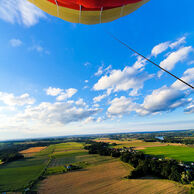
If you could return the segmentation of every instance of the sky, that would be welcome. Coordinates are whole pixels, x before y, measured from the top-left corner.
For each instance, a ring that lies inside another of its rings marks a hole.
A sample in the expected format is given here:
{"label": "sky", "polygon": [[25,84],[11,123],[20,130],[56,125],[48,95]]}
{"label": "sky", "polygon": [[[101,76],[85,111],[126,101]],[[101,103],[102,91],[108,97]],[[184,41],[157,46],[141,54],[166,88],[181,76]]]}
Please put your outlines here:
{"label": "sky", "polygon": [[194,129],[194,109],[193,90],[183,84],[133,53],[109,36],[106,32],[110,32],[139,52],[194,86],[194,27],[193,23],[194,15],[194,0],[188,0],[184,2],[179,0],[152,0],[133,13],[127,16],[106,24],[88,25],[70,23],[49,15],[24,0],[0,0],[0,140],[84,134],[119,133],[143,131]]}

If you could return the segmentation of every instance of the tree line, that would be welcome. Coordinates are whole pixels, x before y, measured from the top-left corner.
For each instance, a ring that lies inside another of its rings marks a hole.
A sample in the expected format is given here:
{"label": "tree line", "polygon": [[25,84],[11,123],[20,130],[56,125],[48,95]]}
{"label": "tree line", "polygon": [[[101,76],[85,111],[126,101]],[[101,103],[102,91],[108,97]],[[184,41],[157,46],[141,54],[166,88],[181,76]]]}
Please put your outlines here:
{"label": "tree line", "polygon": [[126,163],[128,163],[134,167],[134,169],[131,173],[127,178],[138,178],[143,177],[148,175],[155,176],[179,182],[183,184],[191,183],[194,179],[194,170],[193,168],[187,169],[183,166],[182,166],[175,160],[160,159],[150,155],[146,155],[142,152],[133,150],[133,149],[125,151],[121,149],[118,149],[110,148],[110,144],[102,142],[90,142],[90,145],[85,146],[85,147],[89,152],[89,154],[98,154],[104,156],[120,157],[120,160]]}

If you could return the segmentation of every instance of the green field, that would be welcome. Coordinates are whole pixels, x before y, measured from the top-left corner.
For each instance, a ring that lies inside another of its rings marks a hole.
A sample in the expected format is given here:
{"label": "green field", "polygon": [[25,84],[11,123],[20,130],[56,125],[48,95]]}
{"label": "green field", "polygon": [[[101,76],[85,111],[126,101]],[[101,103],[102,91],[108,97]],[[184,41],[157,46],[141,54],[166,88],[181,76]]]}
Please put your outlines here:
{"label": "green field", "polygon": [[1,165],[0,168],[0,192],[7,191],[21,191],[25,188],[29,186],[29,184],[36,180],[41,174],[47,165],[47,164],[49,160],[49,154],[51,154],[52,150],[53,150],[51,145],[51,148],[49,145],[49,147],[33,157],[28,158],[24,158],[24,159],[8,163],[9,164]]}
{"label": "green field", "polygon": [[56,144],[55,146],[55,150],[52,155],[52,159],[47,170],[47,175],[54,174],[65,172],[64,164],[65,165],[72,164],[82,166],[80,167],[84,167],[90,165],[95,165],[112,160],[113,160],[111,157],[95,155],[90,155],[87,150],[84,150],[84,146],[82,143],[69,142],[67,143]]}
{"label": "green field", "polygon": [[150,147],[143,150],[142,151],[146,154],[155,155],[159,156],[166,157],[174,159],[181,161],[188,162],[194,162],[194,148],[190,147],[176,146],[165,146],[163,147]]}

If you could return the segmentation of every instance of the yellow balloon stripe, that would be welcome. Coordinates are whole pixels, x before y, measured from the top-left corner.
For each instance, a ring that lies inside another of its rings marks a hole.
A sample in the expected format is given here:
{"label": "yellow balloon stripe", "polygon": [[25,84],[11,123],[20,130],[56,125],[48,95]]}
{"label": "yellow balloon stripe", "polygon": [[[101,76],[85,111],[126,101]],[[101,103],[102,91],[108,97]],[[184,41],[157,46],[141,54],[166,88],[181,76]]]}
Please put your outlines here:
{"label": "yellow balloon stripe", "polygon": [[110,22],[119,18],[127,15],[133,12],[149,1],[150,0],[143,0],[137,3],[134,3],[126,5],[125,6],[116,8],[99,11],[86,11],[76,10],[64,7],[58,6],[52,3],[47,0],[27,0],[29,1],[41,9],[49,14],[60,18],[69,22],[75,23],[90,24],[94,24],[105,23]]}

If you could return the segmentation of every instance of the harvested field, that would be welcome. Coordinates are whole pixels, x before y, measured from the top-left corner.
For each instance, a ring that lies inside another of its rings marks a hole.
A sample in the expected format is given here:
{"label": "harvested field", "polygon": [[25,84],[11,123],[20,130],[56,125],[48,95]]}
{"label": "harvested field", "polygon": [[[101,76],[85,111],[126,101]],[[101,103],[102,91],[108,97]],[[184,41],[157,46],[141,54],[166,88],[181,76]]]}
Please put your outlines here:
{"label": "harvested field", "polygon": [[134,147],[138,150],[142,150],[149,147],[160,147],[169,145],[178,146],[184,146],[183,144],[173,143],[168,143],[152,142],[145,142],[141,140],[131,140],[127,141],[115,140],[111,140],[107,138],[100,138],[102,139],[98,139],[94,140],[97,142],[114,143],[119,144],[113,147],[116,148],[122,148],[123,146],[128,147]]}
{"label": "harvested field", "polygon": [[27,149],[20,152],[22,154],[36,153],[41,151],[47,147],[33,147],[28,149]]}
{"label": "harvested field", "polygon": [[123,179],[123,177],[129,174],[129,169],[126,165],[119,161],[112,162],[106,163],[96,166],[90,167],[86,169],[69,173],[51,176],[44,180],[41,184],[39,188],[39,193],[42,194],[56,193],[59,194],[83,194],[81,193],[88,194],[92,193],[95,194],[120,193],[133,194],[137,193],[140,194],[144,194],[157,193],[164,194],[168,193],[175,194],[179,193],[183,194],[188,192],[187,188],[177,183],[166,180],[152,179],[145,179],[147,178],[137,180],[133,179],[131,180]]}

